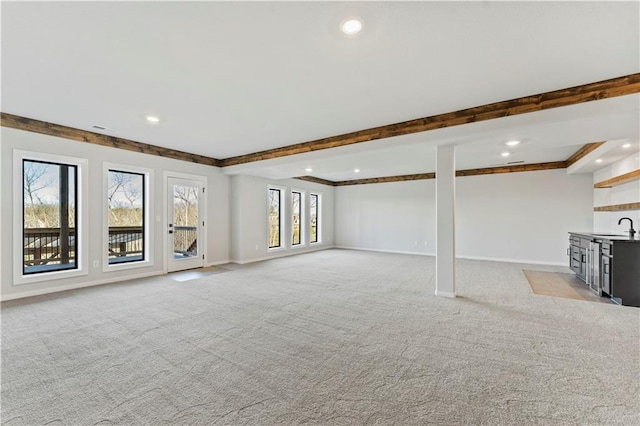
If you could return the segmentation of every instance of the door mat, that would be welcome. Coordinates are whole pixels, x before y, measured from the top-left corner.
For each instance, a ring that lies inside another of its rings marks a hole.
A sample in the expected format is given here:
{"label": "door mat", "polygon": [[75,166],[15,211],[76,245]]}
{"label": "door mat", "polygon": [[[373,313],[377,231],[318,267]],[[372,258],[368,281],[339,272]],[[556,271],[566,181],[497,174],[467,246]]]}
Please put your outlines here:
{"label": "door mat", "polygon": [[192,280],[220,273],[226,272],[229,270],[222,268],[213,266],[213,267],[198,268],[190,270],[175,272],[168,274],[169,277],[176,281],[181,282]]}
{"label": "door mat", "polygon": [[522,270],[534,294],[580,300],[604,303],[612,303],[607,297],[600,297],[591,290],[573,274],[565,273],[549,272],[526,270]]}

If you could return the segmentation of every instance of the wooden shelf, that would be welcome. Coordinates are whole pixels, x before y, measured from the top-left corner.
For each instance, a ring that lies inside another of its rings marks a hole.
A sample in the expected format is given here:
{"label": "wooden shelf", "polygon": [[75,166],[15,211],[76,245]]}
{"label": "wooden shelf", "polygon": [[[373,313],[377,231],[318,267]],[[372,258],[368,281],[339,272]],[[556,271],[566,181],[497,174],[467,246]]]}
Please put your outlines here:
{"label": "wooden shelf", "polygon": [[609,188],[631,182],[640,180],[640,169],[639,169],[626,173],[594,184],[594,188]]}
{"label": "wooden shelf", "polygon": [[594,211],[598,212],[599,211],[619,211],[636,210],[640,210],[640,202],[632,202],[634,203],[629,203],[613,205],[602,206],[598,207],[594,207]]}

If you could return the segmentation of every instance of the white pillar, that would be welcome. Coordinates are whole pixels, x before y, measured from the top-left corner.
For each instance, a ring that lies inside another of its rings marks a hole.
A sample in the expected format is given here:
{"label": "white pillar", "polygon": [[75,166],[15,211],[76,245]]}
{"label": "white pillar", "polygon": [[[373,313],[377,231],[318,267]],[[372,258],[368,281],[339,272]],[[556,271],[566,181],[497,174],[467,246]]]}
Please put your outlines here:
{"label": "white pillar", "polygon": [[437,146],[436,175],[436,274],[436,295],[452,298],[456,297],[455,286],[455,171],[455,150],[454,145]]}

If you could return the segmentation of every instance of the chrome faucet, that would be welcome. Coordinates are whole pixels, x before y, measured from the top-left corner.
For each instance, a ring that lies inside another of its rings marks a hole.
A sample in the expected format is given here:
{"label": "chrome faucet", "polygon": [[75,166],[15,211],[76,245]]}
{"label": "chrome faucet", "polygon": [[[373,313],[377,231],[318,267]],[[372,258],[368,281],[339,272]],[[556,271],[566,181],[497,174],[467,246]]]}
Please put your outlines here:
{"label": "chrome faucet", "polygon": [[633,222],[631,218],[627,217],[624,217],[619,220],[618,225],[621,225],[622,221],[626,219],[627,220],[629,220],[630,224],[629,234],[629,238],[633,240],[636,232],[633,227]]}

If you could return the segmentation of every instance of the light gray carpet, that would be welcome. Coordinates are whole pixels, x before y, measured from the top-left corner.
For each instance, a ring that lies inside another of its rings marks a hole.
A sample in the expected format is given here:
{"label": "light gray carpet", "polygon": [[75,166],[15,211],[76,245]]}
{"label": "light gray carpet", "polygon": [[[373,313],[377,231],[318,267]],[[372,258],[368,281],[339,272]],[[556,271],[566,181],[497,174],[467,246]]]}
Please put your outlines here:
{"label": "light gray carpet", "polygon": [[515,425],[640,424],[640,309],[536,295],[532,293],[521,269],[564,270],[530,265],[474,261],[458,261],[458,299],[434,297],[434,258],[341,250],[329,250],[232,268],[236,270],[185,282],[159,277],[4,303],[2,307],[2,423],[8,425],[180,424],[217,425],[313,424],[332,425],[362,424]]}
{"label": "light gray carpet", "polygon": [[187,270],[186,271],[174,272],[168,274],[167,276],[175,281],[182,282],[206,277],[211,275],[216,274],[227,272],[227,270],[223,268],[215,266],[210,266],[212,267],[199,268]]}

